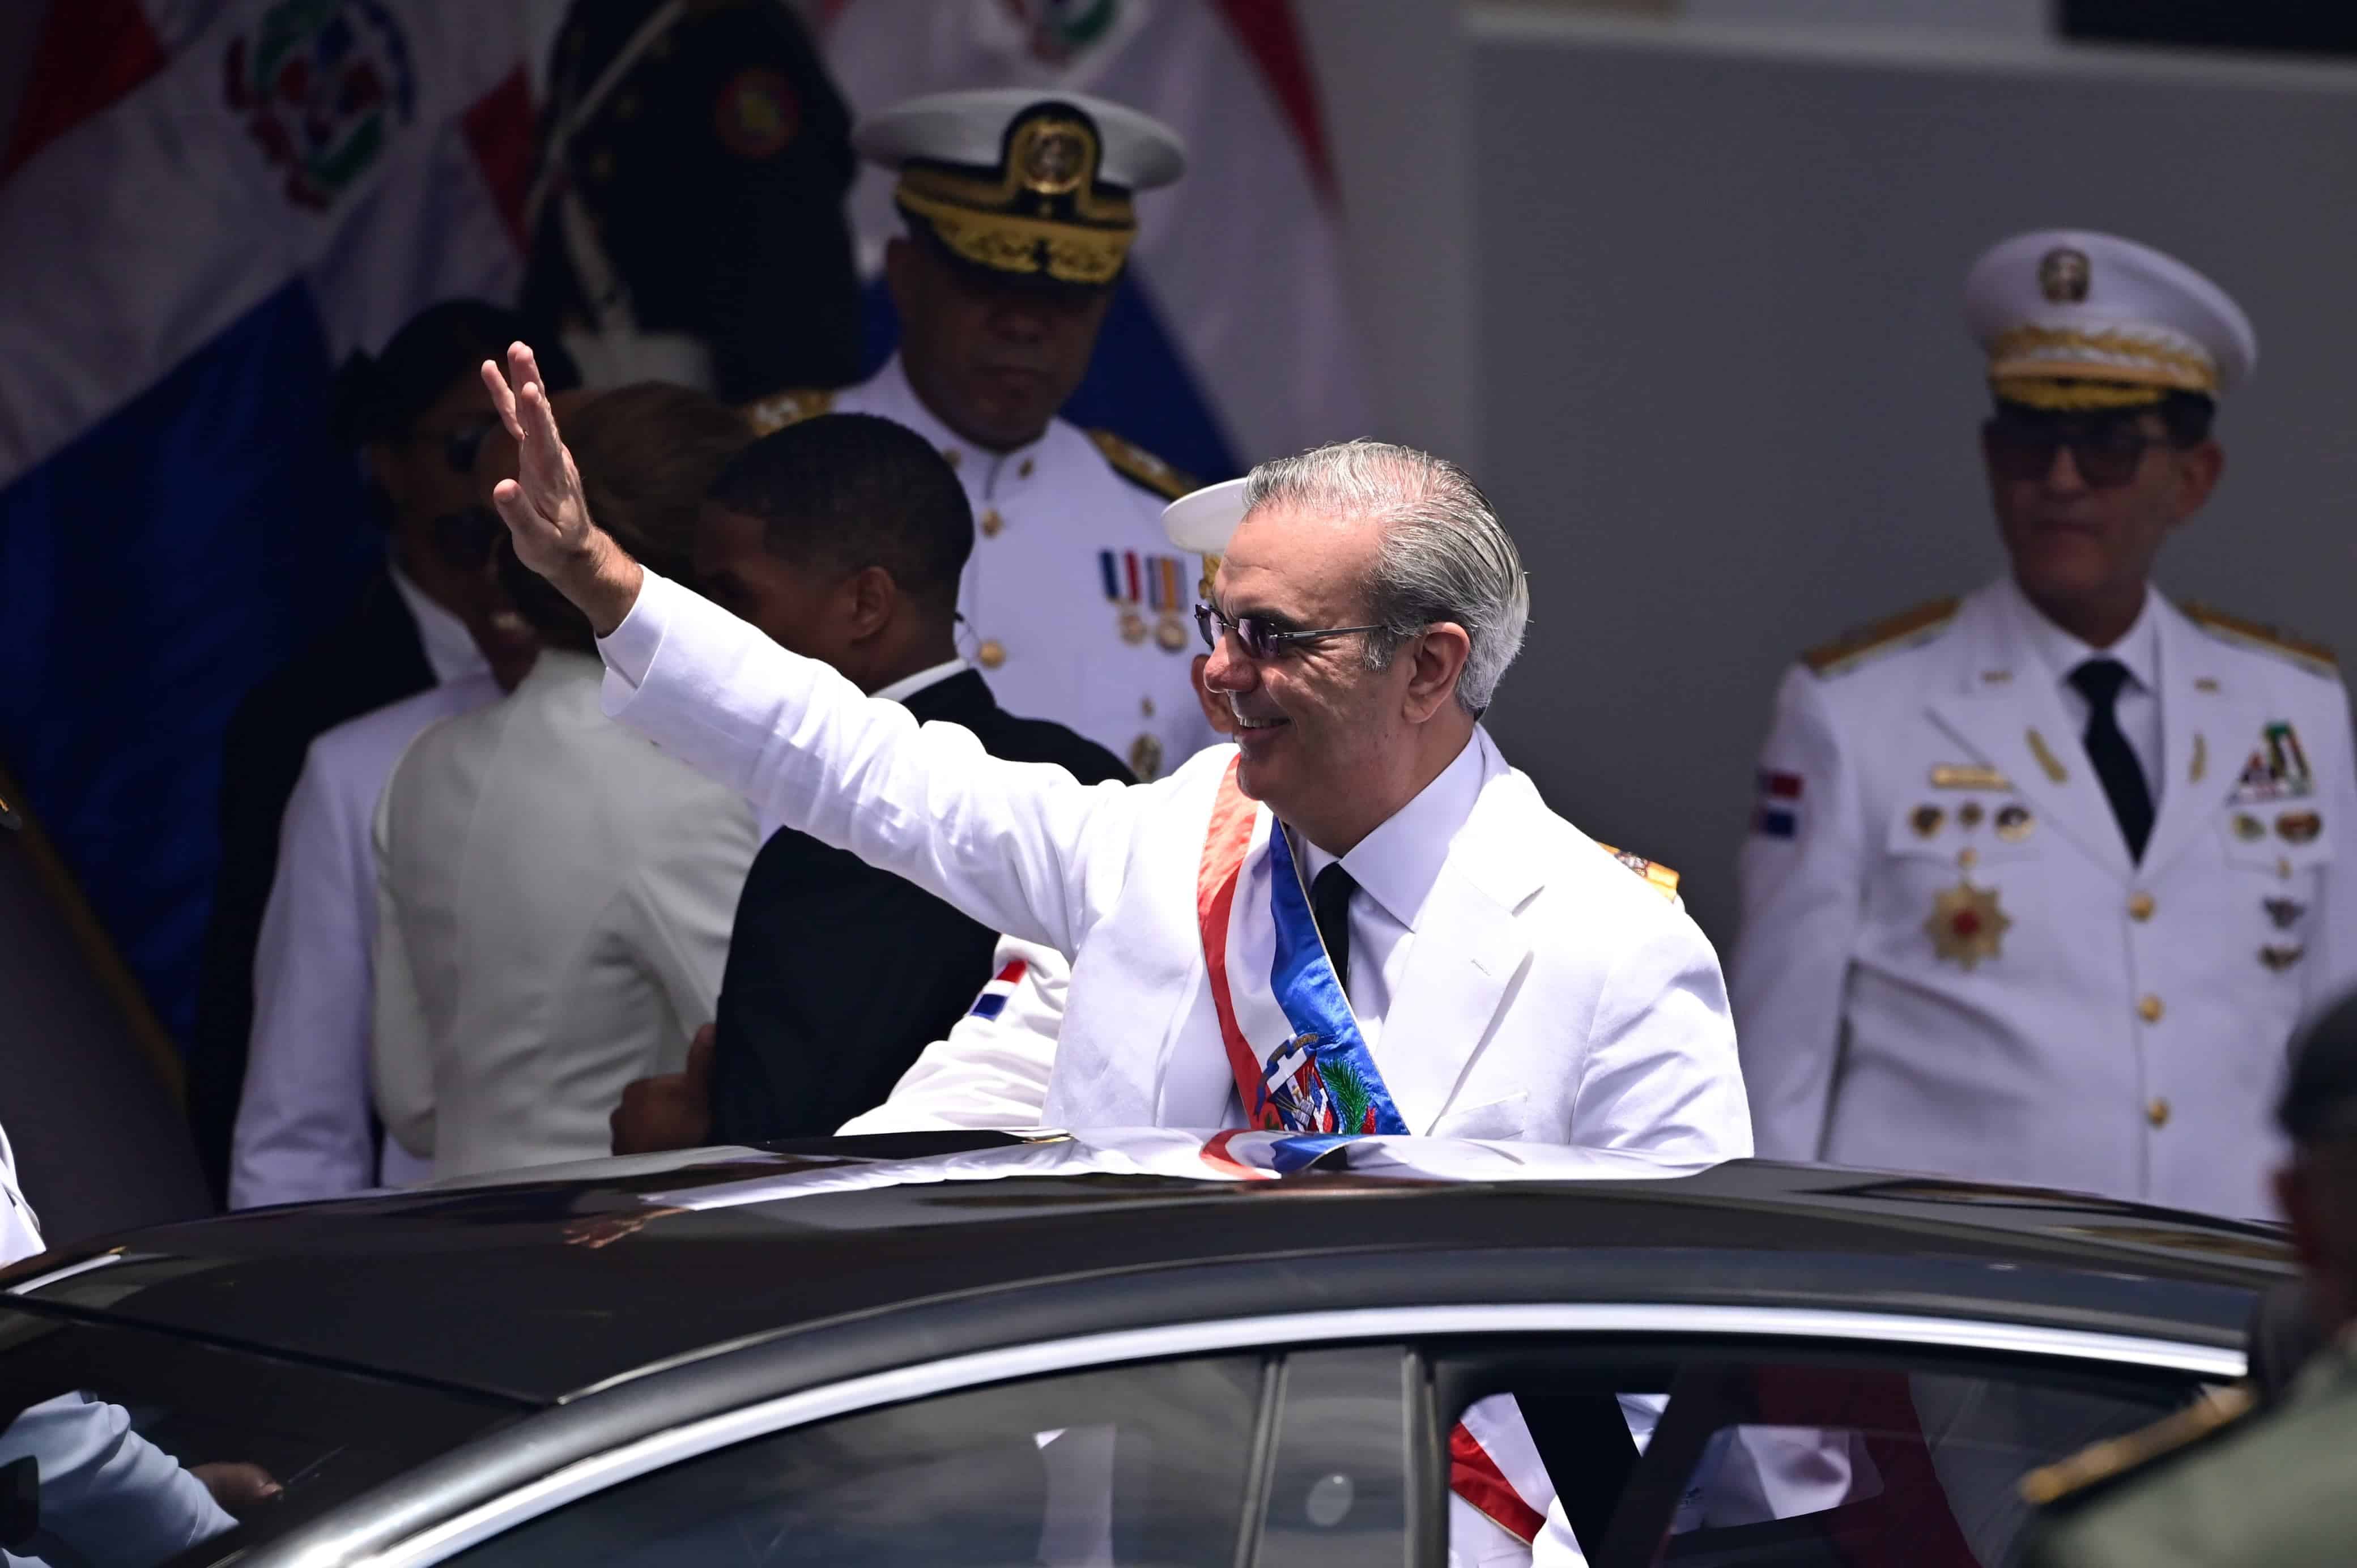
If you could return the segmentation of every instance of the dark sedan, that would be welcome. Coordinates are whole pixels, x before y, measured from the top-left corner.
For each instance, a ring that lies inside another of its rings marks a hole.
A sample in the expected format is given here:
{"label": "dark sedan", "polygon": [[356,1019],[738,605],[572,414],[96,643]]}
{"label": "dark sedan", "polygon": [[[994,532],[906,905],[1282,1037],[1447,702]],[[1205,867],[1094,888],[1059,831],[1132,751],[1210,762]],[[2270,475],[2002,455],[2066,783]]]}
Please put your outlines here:
{"label": "dark sedan", "polygon": [[[607,1163],[496,1184],[249,1213],[44,1256],[2,1275],[0,1546],[71,1563],[62,1462],[19,1431],[60,1399],[102,1402],[171,1461],[258,1466],[279,1487],[178,1560],[261,1564],[1054,1563],[1594,1563],[2001,1564],[2023,1518],[2019,1477],[2094,1440],[2135,1429],[2240,1377],[2254,1293],[2290,1273],[2275,1230],[2050,1192],[1744,1162],[1685,1175],[1528,1146],[1147,1133],[1025,1140],[999,1133],[878,1138]],[[1539,1462],[1545,1487],[1482,1490],[1460,1416],[1515,1481]],[[1516,1416],[1504,1438],[1466,1413],[1504,1407]]]}

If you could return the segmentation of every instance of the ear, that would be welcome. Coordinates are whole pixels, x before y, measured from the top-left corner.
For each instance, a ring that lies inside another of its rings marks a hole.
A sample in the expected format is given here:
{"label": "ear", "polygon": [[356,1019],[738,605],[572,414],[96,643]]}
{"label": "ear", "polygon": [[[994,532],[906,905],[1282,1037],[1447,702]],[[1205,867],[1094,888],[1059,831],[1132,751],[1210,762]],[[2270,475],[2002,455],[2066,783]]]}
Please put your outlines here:
{"label": "ear", "polygon": [[2296,1161],[2275,1171],[2272,1180],[2274,1194],[2289,1230],[2289,1240],[2304,1271],[2315,1275],[2328,1259],[2309,1172]]}
{"label": "ear", "polygon": [[2215,439],[2208,439],[2177,454],[2177,467],[2179,479],[2179,521],[2189,518],[2205,505],[2222,478],[2225,462],[2222,446]]}
{"label": "ear", "polygon": [[372,440],[364,444],[361,449],[368,473],[397,505],[402,501],[406,475],[403,471],[399,454],[393,444],[381,440]]}
{"label": "ear", "polygon": [[849,639],[855,642],[869,640],[888,628],[897,618],[901,591],[887,568],[874,564],[850,575],[837,590],[837,601],[844,616],[844,628]]}
{"label": "ear", "polygon": [[1431,624],[1400,651],[1410,668],[1404,711],[1410,723],[1422,724],[1454,703],[1456,684],[1470,654],[1469,636],[1461,626],[1449,621]]}

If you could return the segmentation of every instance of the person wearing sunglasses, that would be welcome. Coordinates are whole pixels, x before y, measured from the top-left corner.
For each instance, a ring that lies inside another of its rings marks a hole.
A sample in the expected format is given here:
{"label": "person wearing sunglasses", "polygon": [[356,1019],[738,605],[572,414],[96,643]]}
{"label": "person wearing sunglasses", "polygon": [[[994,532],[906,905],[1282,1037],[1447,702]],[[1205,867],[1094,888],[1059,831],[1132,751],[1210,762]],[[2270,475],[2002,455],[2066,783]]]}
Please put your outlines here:
{"label": "person wearing sunglasses", "polygon": [[919,721],[630,558],[596,522],[523,343],[483,373],[522,448],[518,478],[493,492],[520,558],[578,606],[598,636],[608,713],[790,826],[913,882],[994,931],[1049,947],[1073,962],[1043,1114],[1057,1126],[1266,1127],[1326,1137],[1407,1133],[1590,1145],[1703,1161],[1747,1154],[1750,1139],[1723,983],[1711,945],[1678,906],[1549,809],[1480,725],[1520,646],[1530,601],[1518,553],[1490,502],[1457,466],[1405,447],[1362,440],[1319,447],[1175,502],[1163,524],[1179,550],[1222,556],[1206,600],[1216,636],[1200,679],[1234,717],[1236,744],[1210,746],[1153,783],[1084,785],[1059,768],[994,758],[957,725]]}
{"label": "person wearing sunglasses", "polygon": [[[330,424],[361,461],[368,517],[384,537],[383,560],[366,574],[349,608],[294,660],[242,697],[224,734],[219,868],[204,943],[196,1021],[187,1053],[188,1112],[202,1167],[217,1200],[226,1197],[233,1136],[253,1019],[255,949],[276,871],[284,815],[312,742],[328,729],[414,694],[482,674],[487,662],[469,618],[483,573],[449,561],[437,540],[437,521],[480,504],[472,474],[478,453],[498,423],[474,368],[520,329],[518,314],[483,301],[458,299],[433,305],[401,326],[374,354],[355,352],[338,375]],[[578,380],[561,350],[546,368],[554,388],[563,391]]]}
{"label": "person wearing sunglasses", "polygon": [[2357,876],[2337,866],[2336,842],[2357,827],[2348,698],[2328,651],[2243,618],[2168,599],[2151,581],[2164,544],[2211,499],[2226,465],[2212,417],[2255,366],[2255,336],[2242,309],[2209,278],[2150,247],[2104,233],[2060,230],[2016,235],[1984,253],[1965,282],[1965,313],[1994,395],[1979,445],[2007,572],[1975,594],[1921,607],[1813,650],[1782,682],[1740,870],[1743,920],[1728,972],[1763,1155],[2054,1186],[2236,1216],[2267,1215],[2268,1105],[2296,1021],[2357,978]]}

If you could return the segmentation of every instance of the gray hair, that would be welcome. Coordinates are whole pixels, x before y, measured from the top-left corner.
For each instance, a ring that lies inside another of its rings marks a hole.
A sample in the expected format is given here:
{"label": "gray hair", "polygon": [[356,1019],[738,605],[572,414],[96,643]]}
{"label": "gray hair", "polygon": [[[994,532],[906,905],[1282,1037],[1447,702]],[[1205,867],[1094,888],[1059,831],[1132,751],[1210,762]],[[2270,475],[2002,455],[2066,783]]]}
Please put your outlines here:
{"label": "gray hair", "polygon": [[1370,670],[1384,670],[1402,645],[1435,622],[1455,622],[1467,631],[1471,650],[1456,685],[1455,698],[1466,712],[1478,717],[1490,704],[1500,681],[1522,647],[1529,607],[1527,585],[1517,550],[1487,499],[1459,466],[1411,448],[1370,439],[1327,445],[1254,467],[1245,484],[1244,510],[1280,505],[1372,518],[1386,524],[1369,590],[1375,631],[1367,637],[1364,654]]}

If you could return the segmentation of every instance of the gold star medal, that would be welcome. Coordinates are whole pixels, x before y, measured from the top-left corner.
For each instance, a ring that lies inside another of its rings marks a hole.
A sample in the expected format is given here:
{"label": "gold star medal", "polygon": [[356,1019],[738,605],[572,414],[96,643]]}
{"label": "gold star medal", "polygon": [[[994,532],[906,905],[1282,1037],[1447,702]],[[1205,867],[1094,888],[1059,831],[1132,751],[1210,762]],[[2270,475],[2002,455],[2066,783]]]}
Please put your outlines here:
{"label": "gold star medal", "polygon": [[1932,911],[1923,927],[1940,961],[1954,961],[1969,972],[1981,960],[1999,957],[2003,934],[2013,922],[2000,910],[1997,890],[1978,888],[1966,880],[1936,895]]}

